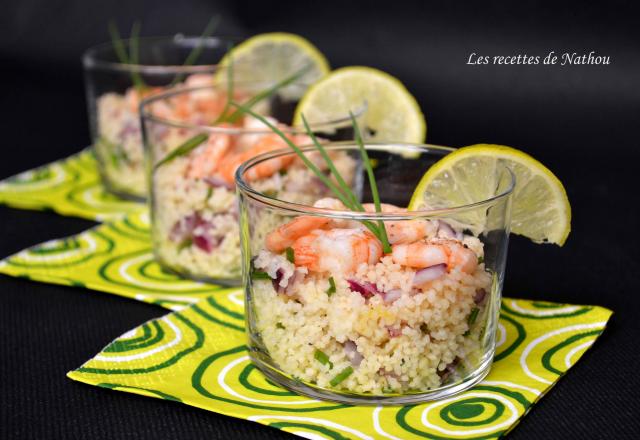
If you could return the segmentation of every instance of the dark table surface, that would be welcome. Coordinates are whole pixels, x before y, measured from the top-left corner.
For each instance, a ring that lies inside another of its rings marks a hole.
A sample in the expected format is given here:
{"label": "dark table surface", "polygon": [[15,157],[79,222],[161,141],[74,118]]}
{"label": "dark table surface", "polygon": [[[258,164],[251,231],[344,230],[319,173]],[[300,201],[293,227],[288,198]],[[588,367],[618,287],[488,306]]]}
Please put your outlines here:
{"label": "dark table surface", "polygon": [[[510,438],[638,438],[640,434],[639,402],[640,328],[640,256],[638,239],[640,92],[640,38],[636,11],[625,2],[609,2],[606,9],[580,4],[544,8],[537,2],[506,3],[483,2],[481,6],[430,6],[399,2],[376,9],[368,4],[331,4],[226,2],[98,2],[26,0],[6,7],[0,20],[4,32],[0,47],[0,64],[5,86],[0,94],[0,131],[3,135],[0,178],[72,153],[89,144],[79,58],[83,48],[106,39],[106,18],[117,17],[123,28],[141,17],[146,34],[197,33],[216,10],[224,16],[222,31],[231,34],[284,30],[307,35],[328,57],[334,66],[364,64],[379,67],[399,77],[417,97],[427,117],[430,143],[459,146],[480,142],[502,143],[523,149],[544,162],[565,183],[573,210],[573,230],[565,247],[538,246],[518,237],[512,238],[504,291],[505,296],[606,306],[615,312],[608,328],[592,348],[510,434]],[[286,433],[181,405],[88,386],[67,380],[65,373],[83,363],[115,337],[149,319],[165,314],[167,310],[110,295],[0,276],[0,438],[286,438]],[[0,207],[0,257],[40,242],[80,232],[94,223],[43,212],[31,212]],[[470,52],[492,55],[527,53],[543,56],[551,50],[583,53],[592,50],[612,58],[610,66],[466,66]]]}

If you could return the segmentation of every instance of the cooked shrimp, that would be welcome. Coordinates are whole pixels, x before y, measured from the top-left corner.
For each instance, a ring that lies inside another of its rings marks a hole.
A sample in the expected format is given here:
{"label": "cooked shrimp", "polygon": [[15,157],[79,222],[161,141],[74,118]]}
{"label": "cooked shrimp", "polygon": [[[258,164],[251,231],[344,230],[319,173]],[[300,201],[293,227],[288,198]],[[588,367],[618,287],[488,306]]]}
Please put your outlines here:
{"label": "cooked shrimp", "polygon": [[[412,220],[392,221],[384,222],[388,238],[390,244],[404,244],[416,242],[426,237],[426,236],[435,234],[437,229],[429,220],[416,219]],[[381,211],[384,213],[403,213],[408,210],[391,204],[381,203]],[[366,212],[376,212],[375,205],[371,203],[363,204]]]}
{"label": "cooked shrimp", "polygon": [[229,149],[231,145],[231,140],[229,135],[222,133],[210,134],[206,144],[198,148],[198,150],[202,148],[201,152],[193,156],[188,166],[186,174],[187,178],[201,178],[213,175],[219,167],[222,159]]}
{"label": "cooked shrimp", "polygon": [[375,264],[382,255],[382,246],[380,242],[371,232],[358,229],[331,229],[329,230],[314,230],[309,234],[298,238],[292,246],[296,265],[306,267],[313,272],[353,273],[361,263]]}
{"label": "cooked shrimp", "polygon": [[139,91],[135,88],[131,88],[126,92],[125,96],[125,100],[128,105],[131,112],[137,113],[138,111],[139,105],[143,98],[144,99],[163,90],[159,87],[154,87],[152,88],[147,88],[143,90]]}
{"label": "cooked shrimp", "polygon": [[287,247],[291,247],[297,239],[310,233],[315,230],[324,228],[329,224],[330,219],[325,217],[303,216],[299,216],[269,233],[266,237],[266,246],[269,251],[276,253],[283,252]]}
{"label": "cooked shrimp", "polygon": [[440,264],[446,264],[449,271],[458,266],[463,272],[472,273],[475,271],[477,264],[477,258],[475,253],[458,242],[451,240],[443,240],[430,243],[422,242],[418,242],[407,244],[397,244],[392,246],[392,258],[395,263],[415,268],[424,268]]}
{"label": "cooked shrimp", "polygon": [[390,244],[406,244],[416,242],[426,237],[430,233],[435,232],[431,222],[424,220],[416,219],[414,220],[390,221],[384,222],[388,238]]}
{"label": "cooked shrimp", "polygon": [[[276,134],[269,134],[261,138],[253,148],[236,155],[228,157],[221,165],[219,169],[222,178],[229,183],[233,184],[236,170],[242,163],[260,154],[286,147],[286,143]],[[246,172],[245,178],[250,181],[271,176],[280,170],[285,168],[290,164],[293,159],[293,155],[285,155],[262,162],[254,166]]]}

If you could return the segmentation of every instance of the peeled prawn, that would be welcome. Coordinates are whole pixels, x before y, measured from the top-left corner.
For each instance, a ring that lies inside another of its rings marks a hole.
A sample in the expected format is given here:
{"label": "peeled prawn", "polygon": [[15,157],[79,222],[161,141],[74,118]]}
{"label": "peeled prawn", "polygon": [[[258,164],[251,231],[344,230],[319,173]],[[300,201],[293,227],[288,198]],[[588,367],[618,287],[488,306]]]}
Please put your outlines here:
{"label": "peeled prawn", "polygon": [[277,228],[266,236],[266,248],[272,252],[277,253],[283,252],[287,248],[292,246],[297,239],[310,233],[315,230],[325,228],[329,223],[331,219],[324,217],[304,216],[300,216]]}
{"label": "peeled prawn", "polygon": [[358,229],[331,229],[329,230],[314,230],[309,234],[298,238],[292,246],[294,253],[295,262],[296,266],[303,266],[314,272],[353,273],[361,263],[374,264],[382,257],[382,246],[380,242],[371,232]]}
{"label": "peeled prawn", "polygon": [[210,135],[206,143],[197,149],[203,149],[192,158],[187,169],[186,176],[189,178],[202,178],[213,175],[219,167],[222,159],[228,151],[231,145],[231,140],[229,135],[221,133]]}
{"label": "peeled prawn", "polygon": [[450,240],[445,240],[431,243],[421,242],[416,242],[408,244],[397,244],[392,246],[392,258],[395,263],[415,268],[424,268],[442,264],[446,264],[449,271],[456,267],[467,273],[473,273],[477,266],[477,257],[475,253],[458,242]]}

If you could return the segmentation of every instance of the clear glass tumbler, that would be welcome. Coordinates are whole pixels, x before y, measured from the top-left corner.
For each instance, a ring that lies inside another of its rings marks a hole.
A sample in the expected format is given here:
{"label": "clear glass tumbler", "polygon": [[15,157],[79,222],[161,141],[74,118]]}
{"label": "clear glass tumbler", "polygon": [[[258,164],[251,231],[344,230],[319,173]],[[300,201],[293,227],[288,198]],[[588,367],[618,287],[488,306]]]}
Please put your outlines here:
{"label": "clear glass tumbler", "polygon": [[[292,153],[286,150],[264,154],[249,160],[238,169],[236,179],[239,192],[246,320],[250,356],[258,368],[272,380],[300,394],[352,404],[408,404],[446,397],[470,387],[488,374],[495,350],[495,339],[509,234],[511,195],[515,182],[512,172],[501,165],[486,180],[490,197],[461,206],[442,206],[426,211],[406,211],[409,200],[424,171],[453,149],[427,145],[389,144],[367,144],[383,206],[380,214],[369,204],[362,204],[366,212],[347,210],[339,199],[326,198],[310,203],[316,192],[312,182],[302,190],[306,197],[268,194],[260,189],[261,182],[249,179],[254,170],[273,161],[290,160]],[[328,144],[327,149],[333,156],[349,155],[354,164],[346,180],[359,200],[372,201],[354,141]],[[391,247],[383,247],[382,224]]]}
{"label": "clear glass tumbler", "polygon": [[[284,142],[259,120],[250,116],[244,116],[232,122],[221,122],[211,126],[223,110],[227,101],[227,89],[221,85],[177,90],[158,95],[143,102],[141,109],[145,145],[149,154],[153,250],[157,261],[167,269],[189,278],[229,285],[241,285],[241,259],[237,202],[234,177],[236,168],[243,162],[261,153],[287,147]],[[254,169],[251,176],[262,192],[275,196],[283,194],[302,203],[310,203],[328,194],[328,189],[317,184],[315,176],[309,174],[300,162],[291,157],[285,160],[268,163]],[[253,109],[281,128],[293,142],[300,146],[312,143],[302,128],[289,126],[293,105],[275,96],[259,103]],[[350,118],[346,115],[342,119],[314,124],[310,120],[313,131],[321,138],[327,140],[351,139],[353,135]],[[261,88],[256,85],[234,84],[234,99],[238,102],[246,101]],[[364,104],[355,113],[360,120],[367,109]],[[339,164],[346,167],[351,166],[351,161]]]}
{"label": "clear glass tumbler", "polygon": [[[136,64],[124,64],[120,62],[112,43],[101,44],[87,50],[83,57],[87,104],[93,146],[105,187],[111,192],[125,198],[144,200],[147,196],[146,176],[138,107],[141,100],[173,86],[197,86],[211,83],[218,62],[229,48],[230,41],[217,38],[188,37],[178,35],[171,37],[157,37],[141,38],[135,42],[123,40],[124,45],[128,50],[132,43],[137,47],[140,61]],[[184,65],[186,58],[195,49],[200,51],[195,63]]]}

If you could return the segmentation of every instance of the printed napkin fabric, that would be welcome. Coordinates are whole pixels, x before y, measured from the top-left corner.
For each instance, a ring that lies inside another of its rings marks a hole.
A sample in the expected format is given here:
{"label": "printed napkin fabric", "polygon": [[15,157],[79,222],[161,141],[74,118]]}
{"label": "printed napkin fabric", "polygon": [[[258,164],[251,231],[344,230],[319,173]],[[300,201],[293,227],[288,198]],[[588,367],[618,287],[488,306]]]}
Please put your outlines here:
{"label": "printed napkin fabric", "polygon": [[67,159],[0,181],[0,203],[26,209],[51,210],[63,214],[107,222],[77,235],[49,241],[14,254],[0,262],[0,273],[49,283],[73,286],[115,294],[161,306],[174,312],[128,331],[79,368],[68,373],[71,379],[93,385],[182,403],[277,428],[306,438],[359,439],[463,438],[468,439],[498,438],[510,431],[526,413],[580,358],[603,331],[612,312],[602,307],[561,304],[504,298],[497,336],[497,352],[492,370],[485,380],[471,389],[451,398],[426,404],[388,407],[354,406],[319,401],[291,393],[268,380],[250,362],[245,344],[242,290],[185,280],[163,270],[154,260],[150,246],[148,214],[142,205],[118,199],[105,193],[100,184],[94,158],[90,152],[84,151]]}
{"label": "printed napkin fabric", "polygon": [[30,170],[15,175],[0,182],[0,204],[23,209],[38,210],[50,210],[65,216],[79,217],[91,220],[102,221],[119,219],[128,214],[141,211],[146,209],[144,204],[123,200],[107,192],[101,182],[96,159],[90,149],[86,149],[67,158]]}

